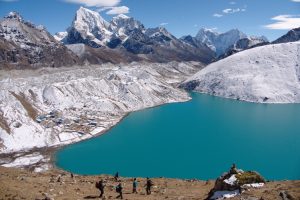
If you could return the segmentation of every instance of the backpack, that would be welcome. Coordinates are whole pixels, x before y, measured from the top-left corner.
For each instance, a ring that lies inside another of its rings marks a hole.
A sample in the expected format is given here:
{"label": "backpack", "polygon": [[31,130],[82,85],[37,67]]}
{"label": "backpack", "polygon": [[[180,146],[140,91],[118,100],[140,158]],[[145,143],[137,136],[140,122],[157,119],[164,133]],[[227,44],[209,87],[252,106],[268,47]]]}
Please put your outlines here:
{"label": "backpack", "polygon": [[99,182],[96,182],[95,187],[98,189],[100,189],[100,186]]}
{"label": "backpack", "polygon": [[118,186],[116,186],[116,191],[117,193],[121,192],[121,188],[118,184]]}

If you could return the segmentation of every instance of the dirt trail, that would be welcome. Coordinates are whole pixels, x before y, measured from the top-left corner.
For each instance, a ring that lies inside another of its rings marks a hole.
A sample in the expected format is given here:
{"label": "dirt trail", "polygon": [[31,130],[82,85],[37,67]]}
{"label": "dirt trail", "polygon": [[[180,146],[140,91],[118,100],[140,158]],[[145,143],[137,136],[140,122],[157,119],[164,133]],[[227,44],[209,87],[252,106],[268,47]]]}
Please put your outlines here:
{"label": "dirt trail", "polygon": [[[6,200],[11,199],[46,199],[47,196],[50,199],[61,199],[63,200],[68,199],[72,200],[81,199],[98,199],[99,192],[95,187],[95,181],[101,178],[108,181],[105,190],[105,199],[114,199],[117,195],[114,188],[117,184],[111,176],[102,175],[100,176],[82,176],[74,175],[74,179],[72,179],[70,174],[66,172],[57,170],[53,170],[43,173],[36,173],[25,170],[15,169],[0,167],[0,199]],[[183,180],[175,179],[165,179],[163,178],[153,179],[155,186],[151,195],[145,195],[145,190],[143,187],[146,179],[138,178],[139,183],[138,188],[138,194],[131,194],[132,186],[132,178],[121,178],[124,185],[124,199],[136,200],[141,199],[149,200],[168,199],[179,199],[183,200],[187,199],[205,199],[209,191],[214,185],[214,181]],[[232,199],[251,199],[248,197],[255,197],[250,200],[260,199],[269,200],[283,199],[279,195],[281,191],[286,191],[296,200],[300,200],[300,181],[284,181],[280,182],[268,182],[263,188],[247,191],[241,196]],[[60,182],[58,182],[59,177],[61,175]]]}

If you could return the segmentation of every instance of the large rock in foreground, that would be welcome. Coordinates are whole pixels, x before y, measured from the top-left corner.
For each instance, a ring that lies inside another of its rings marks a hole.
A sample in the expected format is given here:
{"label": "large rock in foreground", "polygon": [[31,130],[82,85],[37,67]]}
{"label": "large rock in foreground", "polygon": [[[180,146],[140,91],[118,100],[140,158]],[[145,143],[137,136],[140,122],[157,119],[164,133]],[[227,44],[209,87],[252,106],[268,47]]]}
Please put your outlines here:
{"label": "large rock in foreground", "polygon": [[230,170],[229,172],[225,173],[216,180],[214,188],[210,191],[207,199],[217,199],[228,198],[233,197],[242,193],[245,188],[252,187],[263,187],[266,181],[259,173],[252,171],[243,172],[245,171],[238,169],[236,169],[234,165]]}
{"label": "large rock in foreground", "polygon": [[266,103],[300,103],[300,42],[295,42],[293,43],[289,43],[263,46],[241,52],[212,64],[208,66],[184,82],[181,87],[186,89],[210,94],[223,97],[253,102]]}

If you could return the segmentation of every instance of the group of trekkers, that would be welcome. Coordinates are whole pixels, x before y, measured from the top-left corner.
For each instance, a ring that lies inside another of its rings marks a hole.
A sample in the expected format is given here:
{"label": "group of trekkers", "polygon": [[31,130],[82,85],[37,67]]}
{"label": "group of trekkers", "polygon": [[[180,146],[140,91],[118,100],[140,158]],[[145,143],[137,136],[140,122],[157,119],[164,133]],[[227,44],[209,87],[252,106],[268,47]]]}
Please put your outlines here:
{"label": "group of trekkers", "polygon": [[[114,180],[119,183],[115,186],[115,190],[118,195],[116,198],[124,199],[123,198],[123,186],[121,181],[119,178],[119,173],[117,172],[114,177]],[[100,198],[102,198],[104,194],[104,189],[106,185],[102,178],[99,182],[96,182],[96,188],[99,189],[100,193]],[[152,180],[151,180],[147,177],[146,183],[145,186],[146,190],[146,194],[149,195],[151,194],[151,189],[154,184],[153,184]],[[132,193],[134,194],[138,194],[137,190],[138,184],[138,182],[136,178],[134,178],[132,182]]]}

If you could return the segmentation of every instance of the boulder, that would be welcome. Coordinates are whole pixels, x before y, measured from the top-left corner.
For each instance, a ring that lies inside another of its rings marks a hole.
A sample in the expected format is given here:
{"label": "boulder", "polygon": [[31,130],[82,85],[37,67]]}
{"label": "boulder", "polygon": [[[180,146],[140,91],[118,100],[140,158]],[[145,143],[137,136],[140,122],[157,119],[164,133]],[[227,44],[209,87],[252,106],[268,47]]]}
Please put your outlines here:
{"label": "boulder", "polygon": [[207,200],[208,199],[215,199],[216,196],[215,193],[222,194],[230,193],[238,191],[239,195],[242,191],[245,185],[248,185],[260,183],[261,186],[265,183],[265,179],[258,173],[253,171],[245,171],[238,169],[233,165],[230,170],[230,171],[225,173],[216,180],[214,188],[209,192]]}

